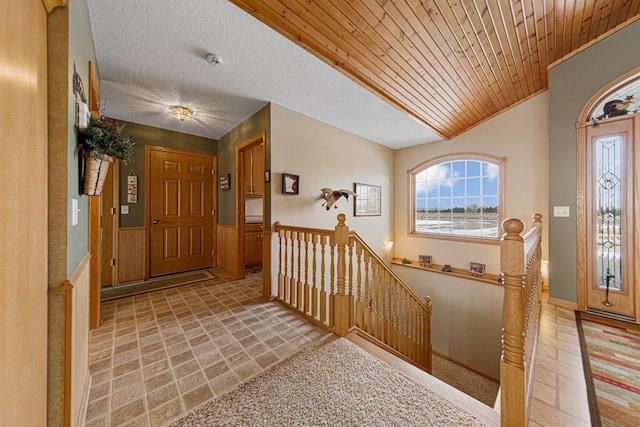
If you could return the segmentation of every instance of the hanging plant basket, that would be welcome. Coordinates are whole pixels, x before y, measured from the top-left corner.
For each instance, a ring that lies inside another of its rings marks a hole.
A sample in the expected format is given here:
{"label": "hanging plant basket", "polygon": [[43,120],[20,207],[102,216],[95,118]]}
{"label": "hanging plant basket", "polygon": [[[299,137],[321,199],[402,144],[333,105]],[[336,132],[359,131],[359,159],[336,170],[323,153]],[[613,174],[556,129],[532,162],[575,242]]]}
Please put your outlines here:
{"label": "hanging plant basket", "polygon": [[108,172],[110,166],[113,162],[113,158],[105,154],[95,156],[92,152],[85,152],[85,160],[83,193],[90,196],[98,196],[101,194]]}

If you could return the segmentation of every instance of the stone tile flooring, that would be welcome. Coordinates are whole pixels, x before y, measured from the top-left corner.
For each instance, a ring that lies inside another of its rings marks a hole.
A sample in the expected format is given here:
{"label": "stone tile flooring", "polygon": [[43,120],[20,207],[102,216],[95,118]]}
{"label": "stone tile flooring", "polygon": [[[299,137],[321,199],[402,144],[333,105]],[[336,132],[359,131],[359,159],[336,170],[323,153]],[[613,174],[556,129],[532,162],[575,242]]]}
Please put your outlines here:
{"label": "stone tile flooring", "polygon": [[[309,342],[326,335],[325,331],[275,302],[269,302],[261,296],[262,280],[260,273],[248,275],[245,280],[235,281],[217,270],[218,278],[203,282],[107,302],[103,304],[103,324],[90,334],[90,368],[92,383],[86,419],[86,426],[163,426],[292,354]],[[575,319],[573,311],[543,303],[530,422],[530,426],[590,426],[589,415]]]}
{"label": "stone tile flooring", "polygon": [[559,307],[543,302],[542,306],[539,338],[535,363],[533,396],[529,418],[529,426],[566,426],[591,426],[587,394],[576,322],[574,311]]}
{"label": "stone tile flooring", "polygon": [[218,278],[203,282],[106,302],[102,305],[103,324],[91,333],[89,362],[92,381],[86,419],[86,426],[162,426],[289,356],[309,342],[326,335],[325,331],[274,302],[269,302],[261,296],[262,280],[260,273],[248,275],[244,280],[234,281],[217,270]]}

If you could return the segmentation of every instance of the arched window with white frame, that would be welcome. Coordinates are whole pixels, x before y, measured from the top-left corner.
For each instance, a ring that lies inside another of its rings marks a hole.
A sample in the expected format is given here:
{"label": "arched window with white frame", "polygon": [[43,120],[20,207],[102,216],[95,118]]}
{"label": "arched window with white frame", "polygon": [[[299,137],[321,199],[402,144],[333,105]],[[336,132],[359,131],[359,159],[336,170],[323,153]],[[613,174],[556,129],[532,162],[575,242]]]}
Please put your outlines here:
{"label": "arched window with white frame", "polygon": [[422,163],[409,171],[410,195],[410,234],[415,236],[497,243],[500,236],[499,229],[503,215],[503,180],[505,159],[489,155],[474,153],[462,153],[438,157]]}

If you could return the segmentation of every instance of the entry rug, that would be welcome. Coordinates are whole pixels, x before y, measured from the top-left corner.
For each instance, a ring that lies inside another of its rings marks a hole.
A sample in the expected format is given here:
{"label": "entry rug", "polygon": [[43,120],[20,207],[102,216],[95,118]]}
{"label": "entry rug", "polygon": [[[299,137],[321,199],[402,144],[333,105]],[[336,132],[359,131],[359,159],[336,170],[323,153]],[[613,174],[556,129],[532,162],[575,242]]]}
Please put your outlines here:
{"label": "entry rug", "polygon": [[577,321],[589,398],[592,422],[592,426],[640,426],[640,325],[633,324],[584,313],[576,312]]}
{"label": "entry rug", "polygon": [[173,427],[199,426],[367,426],[424,426],[487,426],[479,420],[450,402],[410,379],[345,339],[328,337],[327,339],[311,345],[233,390],[209,402],[172,424]]}

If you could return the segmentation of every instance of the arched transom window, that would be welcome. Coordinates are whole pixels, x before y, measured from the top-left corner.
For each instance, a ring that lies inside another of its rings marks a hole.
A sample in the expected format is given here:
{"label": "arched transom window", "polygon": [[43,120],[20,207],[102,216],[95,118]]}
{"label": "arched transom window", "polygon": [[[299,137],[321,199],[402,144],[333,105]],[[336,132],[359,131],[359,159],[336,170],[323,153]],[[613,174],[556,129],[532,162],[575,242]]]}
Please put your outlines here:
{"label": "arched transom window", "polygon": [[504,159],[486,155],[466,153],[435,158],[421,164],[409,171],[410,181],[410,232],[414,235],[432,237],[492,241],[497,241],[499,237],[499,228],[502,218],[502,181]]}

